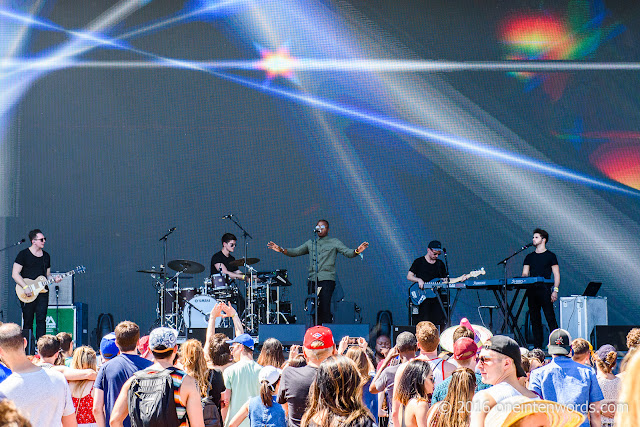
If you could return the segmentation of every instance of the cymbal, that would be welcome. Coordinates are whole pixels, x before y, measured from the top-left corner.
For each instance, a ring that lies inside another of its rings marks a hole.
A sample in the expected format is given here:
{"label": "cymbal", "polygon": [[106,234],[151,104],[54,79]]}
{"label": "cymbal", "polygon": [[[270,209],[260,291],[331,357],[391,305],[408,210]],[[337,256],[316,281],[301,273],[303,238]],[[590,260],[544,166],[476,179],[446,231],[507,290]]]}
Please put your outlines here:
{"label": "cymbal", "polygon": [[245,258],[241,258],[233,261],[231,261],[229,265],[236,267],[239,267],[245,265],[252,265],[258,263],[260,260],[257,258],[247,258],[245,263]]}
{"label": "cymbal", "polygon": [[150,270],[146,270],[142,269],[144,270],[137,270],[137,272],[149,274],[160,274],[158,275],[164,274],[164,271],[162,270],[154,270],[148,269]]}
{"label": "cymbal", "polygon": [[173,270],[189,274],[197,274],[203,272],[205,268],[203,265],[194,261],[184,260],[177,259],[179,260],[173,260],[168,262],[167,266]]}

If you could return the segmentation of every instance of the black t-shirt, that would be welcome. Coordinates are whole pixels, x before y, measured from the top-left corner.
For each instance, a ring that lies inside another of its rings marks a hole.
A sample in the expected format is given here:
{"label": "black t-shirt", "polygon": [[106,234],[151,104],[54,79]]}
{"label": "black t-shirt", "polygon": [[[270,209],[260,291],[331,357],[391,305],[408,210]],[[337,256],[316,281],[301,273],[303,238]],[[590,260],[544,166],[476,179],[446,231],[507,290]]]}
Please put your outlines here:
{"label": "black t-shirt", "polygon": [[552,252],[548,250],[542,253],[532,252],[527,255],[524,260],[523,265],[529,265],[529,277],[543,277],[547,279],[551,279],[552,271],[551,266],[558,265],[557,256]]}
{"label": "black t-shirt", "polygon": [[211,274],[219,274],[220,272],[215,266],[215,264],[221,263],[225,265],[227,271],[231,272],[235,272],[239,268],[229,264],[236,259],[231,255],[227,257],[220,251],[212,255],[210,268],[211,270]]}
{"label": "black t-shirt", "polygon": [[15,262],[23,267],[20,274],[23,278],[34,279],[38,278],[40,276],[46,276],[46,272],[50,267],[50,255],[45,251],[43,251],[43,256],[39,257],[34,256],[28,248],[26,248],[18,253],[16,257]]}
{"label": "black t-shirt", "polygon": [[301,367],[286,367],[283,371],[281,377],[277,400],[281,404],[288,403],[288,410],[289,426],[299,427],[303,416],[307,408],[307,400],[311,384],[315,378],[318,369],[309,365]]}
{"label": "black t-shirt", "polygon": [[439,278],[443,278],[447,277],[446,267],[443,261],[437,259],[434,264],[429,263],[423,256],[416,259],[412,264],[409,270],[414,273],[415,276],[421,279],[426,282],[429,282],[435,279]]}
{"label": "black t-shirt", "polygon": [[224,382],[223,376],[222,372],[214,368],[209,371],[209,377],[210,387],[208,391],[208,397],[210,397],[217,406],[219,410],[221,407],[220,405],[221,395],[226,389]]}

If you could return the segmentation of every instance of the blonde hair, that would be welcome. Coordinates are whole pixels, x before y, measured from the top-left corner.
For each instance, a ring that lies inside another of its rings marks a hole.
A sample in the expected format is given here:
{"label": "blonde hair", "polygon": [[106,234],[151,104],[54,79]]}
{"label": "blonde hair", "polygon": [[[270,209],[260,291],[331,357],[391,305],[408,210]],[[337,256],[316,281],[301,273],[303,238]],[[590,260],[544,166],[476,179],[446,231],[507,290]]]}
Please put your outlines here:
{"label": "blonde hair", "polygon": [[[90,369],[97,370],[97,356],[95,350],[88,346],[82,346],[75,349],[73,355],[70,367],[74,369]],[[92,380],[81,380],[79,381],[72,381],[69,383],[72,393],[82,393],[83,388],[89,383],[94,381]],[[82,397],[81,395],[76,397]]]}
{"label": "blonde hair", "polygon": [[185,372],[194,378],[200,390],[201,397],[206,397],[210,386],[208,378],[209,376],[209,371],[205,359],[202,344],[197,339],[189,339],[182,344],[180,348],[180,360],[184,368]]}
{"label": "blonde hair", "polygon": [[468,368],[460,367],[453,372],[449,386],[448,392],[442,404],[437,408],[440,412],[434,427],[463,426],[468,425],[470,418],[470,403],[474,395],[476,386],[476,376],[474,371]]}
{"label": "blonde hair", "polygon": [[640,352],[636,352],[627,363],[618,401],[627,405],[623,410],[617,410],[615,418],[615,425],[630,427],[638,427],[640,418],[640,383],[637,379],[640,374]]}

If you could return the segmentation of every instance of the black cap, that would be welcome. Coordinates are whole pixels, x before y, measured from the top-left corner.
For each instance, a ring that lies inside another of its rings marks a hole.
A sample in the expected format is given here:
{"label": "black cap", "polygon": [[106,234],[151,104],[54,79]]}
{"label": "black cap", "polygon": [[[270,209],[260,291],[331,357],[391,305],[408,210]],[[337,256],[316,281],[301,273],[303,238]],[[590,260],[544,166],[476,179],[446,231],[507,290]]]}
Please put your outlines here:
{"label": "black cap", "polygon": [[548,353],[552,355],[568,355],[571,350],[571,345],[572,339],[568,331],[561,329],[556,329],[549,334]]}
{"label": "black cap", "polygon": [[432,240],[428,245],[428,248],[434,250],[442,250],[442,246],[440,241],[436,240]]}
{"label": "black cap", "polygon": [[513,360],[516,368],[517,377],[521,378],[527,376],[521,364],[521,355],[520,348],[517,342],[510,337],[498,335],[493,335],[488,341],[484,343],[484,348],[488,350],[492,350],[507,356]]}

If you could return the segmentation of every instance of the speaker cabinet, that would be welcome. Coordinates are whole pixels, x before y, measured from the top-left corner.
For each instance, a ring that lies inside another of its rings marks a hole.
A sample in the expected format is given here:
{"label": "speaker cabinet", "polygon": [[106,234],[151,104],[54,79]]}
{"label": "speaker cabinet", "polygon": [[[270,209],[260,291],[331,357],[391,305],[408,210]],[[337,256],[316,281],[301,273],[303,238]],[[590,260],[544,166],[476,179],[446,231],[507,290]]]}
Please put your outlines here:
{"label": "speaker cabinet", "polygon": [[[58,305],[61,306],[69,306],[74,304],[74,279],[75,275],[71,275],[64,278],[58,283],[53,283],[49,285],[48,300],[49,307]],[[61,274],[63,272],[52,272],[52,275]],[[58,286],[57,299],[56,298],[56,286]]]}
{"label": "speaker cabinet", "polygon": [[605,344],[610,344],[614,346],[617,351],[628,351],[626,343],[626,337],[631,329],[640,327],[640,325],[596,325],[593,331],[590,341],[593,345],[595,350]]}
{"label": "speaker cabinet", "polygon": [[403,332],[410,332],[415,335],[416,331],[416,326],[414,325],[400,326],[402,325],[394,325],[392,328],[392,334],[393,332],[392,341],[392,346],[395,346],[396,341],[399,334]]}

